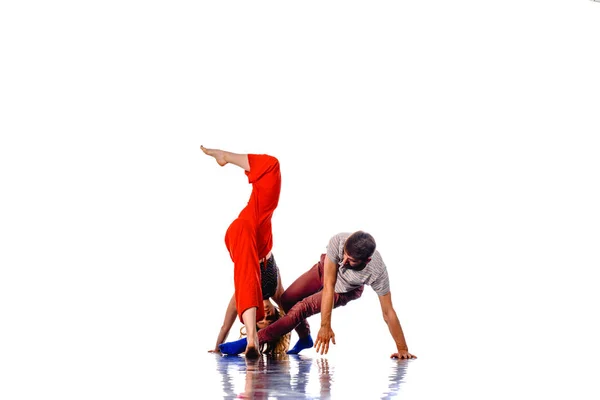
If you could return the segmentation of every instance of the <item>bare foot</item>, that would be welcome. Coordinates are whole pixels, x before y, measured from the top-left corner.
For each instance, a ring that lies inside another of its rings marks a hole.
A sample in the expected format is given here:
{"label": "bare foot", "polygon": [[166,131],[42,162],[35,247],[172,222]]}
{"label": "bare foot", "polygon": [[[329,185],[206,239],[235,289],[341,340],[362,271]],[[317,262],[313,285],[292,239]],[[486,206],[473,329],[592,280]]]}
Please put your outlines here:
{"label": "bare foot", "polygon": [[221,150],[215,149],[208,149],[201,145],[200,147],[203,152],[207,155],[212,156],[217,162],[220,166],[224,166],[228,163],[225,158],[226,152]]}
{"label": "bare foot", "polygon": [[248,359],[255,359],[259,358],[260,354],[256,347],[247,347],[246,351],[245,352],[245,357]]}
{"label": "bare foot", "polygon": [[245,353],[246,357],[250,359],[255,359],[259,357],[260,355],[258,338],[257,337],[253,340],[248,337],[247,345]]}

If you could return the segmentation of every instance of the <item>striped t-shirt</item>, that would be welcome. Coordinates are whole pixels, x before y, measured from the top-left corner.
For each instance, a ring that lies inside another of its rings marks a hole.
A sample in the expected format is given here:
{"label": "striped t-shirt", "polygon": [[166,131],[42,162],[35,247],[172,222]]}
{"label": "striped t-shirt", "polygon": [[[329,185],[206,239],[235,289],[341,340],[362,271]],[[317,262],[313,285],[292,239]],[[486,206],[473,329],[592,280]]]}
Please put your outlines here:
{"label": "striped t-shirt", "polygon": [[327,247],[327,257],[338,266],[337,278],[335,288],[335,293],[345,293],[350,291],[363,285],[370,285],[379,296],[387,294],[390,290],[389,279],[386,267],[379,252],[376,249],[370,261],[363,270],[358,271],[343,267],[342,262],[344,255],[344,245],[346,240],[352,233],[339,233],[331,238]]}

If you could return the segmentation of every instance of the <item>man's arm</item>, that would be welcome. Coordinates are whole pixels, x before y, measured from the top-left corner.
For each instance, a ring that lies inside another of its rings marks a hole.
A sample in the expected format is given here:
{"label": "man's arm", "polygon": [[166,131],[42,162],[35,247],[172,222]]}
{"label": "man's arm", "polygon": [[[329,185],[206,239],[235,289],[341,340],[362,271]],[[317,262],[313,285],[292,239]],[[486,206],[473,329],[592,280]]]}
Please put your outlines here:
{"label": "man's arm", "polygon": [[401,325],[392,304],[391,296],[391,292],[386,293],[388,294],[379,297],[379,298],[384,320],[388,326],[390,332],[396,344],[398,352],[391,355],[391,358],[408,359],[417,358],[417,357],[409,353],[408,349]]}
{"label": "man's arm", "polygon": [[337,270],[338,266],[325,255],[323,285],[321,307],[321,326],[314,346],[317,352],[321,354],[327,354],[330,340],[335,344],[335,335],[331,327],[331,315],[334,304],[334,290],[337,277]]}
{"label": "man's arm", "polygon": [[237,311],[235,301],[235,293],[231,299],[228,305],[225,315],[223,323],[219,333],[215,347],[213,350],[208,351],[214,353],[219,353],[219,345],[225,342],[231,328],[236,319],[237,315]]}

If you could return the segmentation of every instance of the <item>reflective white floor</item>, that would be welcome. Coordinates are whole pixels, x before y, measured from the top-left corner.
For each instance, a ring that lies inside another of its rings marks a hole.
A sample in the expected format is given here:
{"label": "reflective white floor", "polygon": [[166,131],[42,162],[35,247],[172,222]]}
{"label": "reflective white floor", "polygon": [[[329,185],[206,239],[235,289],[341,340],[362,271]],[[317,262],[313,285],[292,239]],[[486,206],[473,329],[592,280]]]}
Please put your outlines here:
{"label": "reflective white floor", "polygon": [[462,354],[458,351],[453,357],[448,354],[438,357],[399,361],[378,357],[382,355],[364,352],[354,355],[338,353],[334,356],[321,356],[312,351],[308,351],[309,355],[289,356],[248,361],[242,356],[225,356],[206,354],[199,359],[202,370],[202,398],[213,399],[253,398],[260,399],[347,399],[351,398],[370,399],[423,399],[436,398],[487,399],[572,398],[583,399],[597,399],[600,391],[594,381],[598,368],[590,366],[570,365],[568,359],[561,359],[536,361],[523,356],[508,357],[501,359],[488,357],[484,351],[478,356],[467,351]]}
{"label": "reflective white floor", "polygon": [[[386,360],[380,363],[364,364],[364,360],[346,360],[320,356],[286,356],[275,358],[266,356],[258,360],[250,361],[241,356],[230,356],[210,355],[203,360],[209,369],[212,362],[214,370],[206,374],[206,388],[213,398],[222,398],[227,399],[243,397],[263,399],[278,398],[318,399],[345,398],[394,398],[401,392],[406,373],[413,360],[408,361]],[[366,364],[369,371],[363,370]]]}

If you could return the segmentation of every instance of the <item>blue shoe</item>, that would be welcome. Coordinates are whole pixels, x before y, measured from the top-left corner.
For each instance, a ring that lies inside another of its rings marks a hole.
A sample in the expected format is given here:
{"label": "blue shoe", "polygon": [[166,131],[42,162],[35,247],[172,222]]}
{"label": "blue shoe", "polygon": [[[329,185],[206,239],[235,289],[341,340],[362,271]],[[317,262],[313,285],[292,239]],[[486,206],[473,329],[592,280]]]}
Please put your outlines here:
{"label": "blue shoe", "polygon": [[245,351],[247,344],[247,338],[243,338],[236,341],[224,343],[218,346],[221,353],[229,355],[236,355],[241,353]]}
{"label": "blue shoe", "polygon": [[299,339],[293,348],[288,351],[287,350],[287,354],[297,354],[304,349],[313,347],[314,344],[311,336],[309,335],[308,337]]}

